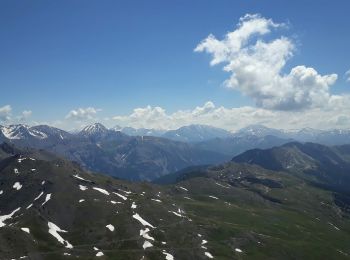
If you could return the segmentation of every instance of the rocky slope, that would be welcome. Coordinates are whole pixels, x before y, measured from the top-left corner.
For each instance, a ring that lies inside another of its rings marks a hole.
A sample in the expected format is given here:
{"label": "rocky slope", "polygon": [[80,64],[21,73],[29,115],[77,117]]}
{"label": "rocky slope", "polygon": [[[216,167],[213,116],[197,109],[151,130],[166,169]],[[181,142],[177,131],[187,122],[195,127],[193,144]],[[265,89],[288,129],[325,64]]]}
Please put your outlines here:
{"label": "rocky slope", "polygon": [[231,160],[235,162],[254,164],[259,165],[267,169],[285,171],[295,174],[311,182],[315,185],[321,185],[326,188],[344,193],[350,195],[350,190],[349,186],[350,180],[350,145],[334,146],[331,147],[313,143],[307,143],[303,144],[295,142],[281,146],[263,150],[261,149],[256,149],[250,150],[237,156]]}
{"label": "rocky slope", "polygon": [[0,259],[76,259],[163,259],[311,259],[345,259],[349,258],[350,224],[348,212],[335,203],[334,193],[326,189],[314,186],[292,174],[268,170],[255,165],[229,163],[198,170],[193,169],[178,176],[171,184],[164,186],[147,183],[134,183],[113,179],[109,177],[85,172],[76,165],[54,156],[44,160],[37,157],[45,158],[38,150],[33,154],[16,150],[14,156],[9,150],[7,157],[0,162]]}

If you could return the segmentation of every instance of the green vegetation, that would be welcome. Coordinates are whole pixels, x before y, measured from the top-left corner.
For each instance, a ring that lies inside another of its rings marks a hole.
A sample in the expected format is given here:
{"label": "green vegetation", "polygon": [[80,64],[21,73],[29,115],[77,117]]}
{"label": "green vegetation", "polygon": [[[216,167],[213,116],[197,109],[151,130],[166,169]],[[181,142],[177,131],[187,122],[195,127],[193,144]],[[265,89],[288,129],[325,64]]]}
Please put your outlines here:
{"label": "green vegetation", "polygon": [[[208,252],[216,259],[349,259],[350,224],[349,213],[335,203],[334,192],[311,184],[307,179],[303,179],[297,174],[268,170],[255,165],[228,163],[213,167],[192,168],[188,171],[183,171],[171,179],[173,183],[161,186],[149,183],[135,183],[118,180],[105,176],[85,172],[76,165],[64,160],[51,157],[49,161],[26,159],[19,162],[20,157],[14,156],[1,162],[0,189],[4,192],[0,196],[0,215],[10,214],[15,208],[22,207],[13,217],[4,221],[5,226],[0,227],[0,259],[10,259],[28,255],[32,259],[95,259],[98,252],[104,252],[100,259],[165,259],[165,253],[171,254],[176,259],[210,259],[204,254]],[[72,249],[66,248],[49,232],[48,221],[68,232],[58,232],[63,238],[73,245]],[[147,229],[134,217],[136,213],[155,228],[149,227],[148,236],[143,237],[139,231]],[[17,181],[23,186],[18,191],[11,186]],[[152,243],[153,247],[143,248],[145,240]],[[46,194],[51,194],[51,199],[44,204]],[[30,233],[22,232],[21,227],[30,228]],[[105,227],[109,224],[114,226],[114,232]],[[34,200],[40,193],[44,193],[39,199]],[[83,191],[79,185],[85,186]],[[32,203],[32,207],[25,209]]]}

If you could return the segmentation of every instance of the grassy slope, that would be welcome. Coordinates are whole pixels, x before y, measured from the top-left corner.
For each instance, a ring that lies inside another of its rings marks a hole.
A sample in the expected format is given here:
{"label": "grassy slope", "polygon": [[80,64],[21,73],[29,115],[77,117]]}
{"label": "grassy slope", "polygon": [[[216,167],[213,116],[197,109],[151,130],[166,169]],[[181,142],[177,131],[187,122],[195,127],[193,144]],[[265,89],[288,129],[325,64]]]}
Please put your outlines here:
{"label": "grassy slope", "polygon": [[[291,175],[265,170],[256,166],[240,165],[232,163],[211,169],[204,176],[192,178],[189,176],[179,183],[173,185],[161,186],[145,183],[130,183],[103,176],[85,173],[74,165],[68,162],[60,160],[50,162],[25,160],[20,163],[14,157],[0,173],[0,187],[4,192],[0,197],[0,215],[7,214],[17,207],[22,207],[13,219],[6,221],[7,226],[0,228],[0,259],[6,259],[28,255],[33,259],[75,259],[77,255],[82,259],[94,259],[96,252],[92,247],[97,246],[109,259],[165,259],[162,249],[179,259],[207,259],[203,253],[209,252],[217,259],[345,259],[349,258],[350,224],[349,218],[334,205],[332,193],[313,187]],[[145,240],[138,232],[145,227],[131,217],[136,213],[155,226],[149,233],[156,241],[151,241],[154,246],[145,250],[141,247]],[[73,245],[74,249],[66,249],[49,234],[47,224],[49,220],[68,232],[59,234]],[[35,202],[33,207],[26,211],[25,207],[30,204],[40,191],[53,194],[51,200],[42,206],[44,196]],[[17,180],[24,186],[18,191],[13,189],[12,184]],[[110,192],[109,197],[91,188],[102,188]],[[105,228],[106,224],[113,224],[116,230],[111,232]],[[182,218],[168,211],[178,212],[178,209],[184,210]],[[30,227],[30,235],[21,231],[19,227]],[[113,190],[127,197],[125,201],[113,193]],[[75,173],[91,182],[87,182],[74,178]],[[88,186],[87,191],[80,191],[78,184]],[[263,184],[252,180],[252,176],[264,181]],[[19,175],[14,174],[14,167],[19,169]],[[133,201],[137,206],[136,210],[131,208]],[[33,168],[38,169],[34,174],[29,171]],[[244,252],[236,252],[235,248],[240,248]],[[208,240],[206,244],[202,245],[202,239]],[[112,205],[111,200],[121,203]],[[66,252],[72,256],[62,256]],[[158,198],[161,202],[152,201]],[[131,191],[130,195],[123,191]],[[213,195],[219,199],[208,197]],[[86,200],[79,204],[80,199]]]}
{"label": "grassy slope", "polygon": [[[197,225],[201,225],[209,238],[208,248],[213,254],[221,259],[243,258],[266,259],[345,259],[349,258],[350,224],[348,216],[344,216],[342,212],[334,205],[332,193],[312,187],[291,176],[279,176],[270,172],[268,177],[274,179],[280,179],[285,188],[268,189],[262,185],[257,184],[248,185],[250,190],[254,185],[257,190],[263,190],[271,197],[278,199],[283,203],[274,203],[266,200],[256,193],[240,187],[233,187],[225,188],[218,185],[212,179],[204,178],[195,178],[186,180],[178,184],[188,189],[188,191],[178,190],[194,200],[183,199],[183,194],[174,196]],[[225,176],[220,176],[225,170],[209,174],[209,175],[218,179],[225,179]],[[235,248],[241,249],[244,253],[233,253]],[[219,200],[211,199],[208,195],[217,196]],[[225,186],[227,182],[217,182]],[[338,231],[332,224],[340,229]]]}

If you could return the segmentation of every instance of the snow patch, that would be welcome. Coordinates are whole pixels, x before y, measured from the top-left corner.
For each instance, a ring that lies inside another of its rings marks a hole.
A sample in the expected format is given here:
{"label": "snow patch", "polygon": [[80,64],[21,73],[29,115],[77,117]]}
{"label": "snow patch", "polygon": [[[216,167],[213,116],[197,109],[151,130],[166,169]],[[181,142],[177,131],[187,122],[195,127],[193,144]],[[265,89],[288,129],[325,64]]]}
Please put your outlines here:
{"label": "snow patch", "polygon": [[114,192],[113,193],[118,196],[124,200],[126,200],[128,199],[124,196],[118,193]]}
{"label": "snow patch", "polygon": [[180,217],[185,217],[183,215],[185,212],[179,208],[177,212],[173,211],[167,211],[171,213],[172,213],[177,216]]}
{"label": "snow patch", "polygon": [[83,185],[79,185],[79,189],[83,191],[87,190],[88,188],[87,187]]}
{"label": "snow patch", "polygon": [[189,190],[181,186],[178,186],[179,188],[185,191],[187,191]]}
{"label": "snow patch", "polygon": [[21,161],[28,159],[26,158],[21,158],[23,157],[20,158],[17,160],[19,164],[20,163],[23,162]]}
{"label": "snow patch", "polygon": [[34,197],[34,201],[38,200],[44,193],[45,192],[41,192],[35,199]]}
{"label": "snow patch", "polygon": [[107,228],[111,231],[113,232],[115,229],[113,225],[109,224],[105,226],[107,227],[105,228]]}
{"label": "snow patch", "polygon": [[169,213],[173,213],[175,215],[179,217],[182,217],[182,215],[174,211],[168,211]]}
{"label": "snow patch", "polygon": [[150,248],[148,247],[153,247],[153,244],[148,241],[145,241],[143,245],[143,249]]}
{"label": "snow patch", "polygon": [[165,255],[165,259],[168,260],[174,260],[174,257],[170,254],[165,251],[161,252]]}
{"label": "snow patch", "polygon": [[119,191],[121,191],[127,194],[131,194],[132,192],[131,191],[127,191],[119,189]]}
{"label": "snow patch", "polygon": [[328,223],[328,224],[335,228],[335,229],[339,231],[340,229],[336,226],[333,224],[329,222]]}
{"label": "snow patch", "polygon": [[72,176],[76,178],[77,178],[77,179],[90,182],[90,181],[85,179],[81,177],[77,174]]}
{"label": "snow patch", "polygon": [[45,200],[42,204],[42,206],[48,202],[51,198],[51,193],[49,194],[47,194]]}
{"label": "snow patch", "polygon": [[231,188],[228,186],[226,186],[217,182],[215,182],[215,184],[221,187],[226,188]]}
{"label": "snow patch", "polygon": [[67,231],[60,229],[58,226],[51,222],[48,222],[49,231],[48,232],[58,240],[61,244],[65,245],[66,248],[73,248],[73,247],[68,241],[63,239],[58,233],[58,232],[62,232],[66,233]]}
{"label": "snow patch", "polygon": [[98,191],[106,195],[110,195],[110,193],[104,189],[96,187],[93,187],[93,189]]}
{"label": "snow patch", "polygon": [[40,131],[33,129],[29,129],[28,133],[32,136],[39,139],[46,139],[48,136],[44,133]]}
{"label": "snow patch", "polygon": [[9,214],[7,215],[0,216],[0,227],[2,227],[6,225],[4,222],[5,220],[10,219],[11,219],[14,214],[21,209],[20,207],[16,209]]}
{"label": "snow patch", "polygon": [[21,230],[29,234],[30,233],[30,229],[25,227],[22,227]]}
{"label": "snow patch", "polygon": [[139,221],[142,225],[151,227],[152,228],[156,228],[148,222],[143,219],[140,215],[136,213],[136,214],[133,215],[133,218]]}
{"label": "snow patch", "polygon": [[140,232],[140,236],[141,236],[146,239],[151,240],[155,241],[153,240],[156,240],[147,233],[151,230],[148,228],[144,229],[141,229]]}
{"label": "snow patch", "polygon": [[19,190],[23,187],[22,186],[19,182],[15,182],[15,184],[13,186],[14,189]]}
{"label": "snow patch", "polygon": [[210,254],[212,253],[207,252],[203,253],[206,255],[204,256],[208,256],[206,257],[213,259],[211,258],[215,258]]}

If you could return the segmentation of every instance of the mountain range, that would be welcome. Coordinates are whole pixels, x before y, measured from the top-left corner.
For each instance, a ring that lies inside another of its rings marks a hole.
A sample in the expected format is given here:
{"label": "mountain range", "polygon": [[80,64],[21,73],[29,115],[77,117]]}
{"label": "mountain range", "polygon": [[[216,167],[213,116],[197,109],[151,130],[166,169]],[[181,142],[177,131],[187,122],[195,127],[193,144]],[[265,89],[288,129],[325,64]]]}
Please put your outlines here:
{"label": "mountain range", "polygon": [[270,170],[290,172],[299,176],[315,185],[321,186],[335,192],[340,192],[350,196],[350,190],[349,186],[350,180],[350,144],[346,145],[336,146],[331,147],[313,143],[306,143],[304,144],[293,142],[281,146],[263,150],[261,149],[255,149],[247,151],[233,158],[232,161],[239,163],[247,163],[257,165]]}
{"label": "mountain range", "polygon": [[20,125],[10,126],[1,128],[3,134],[0,141],[5,141],[23,148],[27,147],[45,150],[59,155],[71,161],[76,161],[87,170],[104,173],[116,177],[133,180],[150,180],[181,169],[191,165],[211,164],[220,163],[230,158],[228,156],[217,152],[199,149],[194,144],[179,142],[159,137],[147,136],[129,136],[119,131],[108,129],[101,124],[97,123],[86,127],[76,134],[71,134],[56,128],[45,126],[39,126],[31,127]]}
{"label": "mountain range", "polygon": [[[99,123],[84,127],[80,132],[72,133],[56,128],[45,125],[34,126],[18,125],[0,126],[0,142],[7,142],[22,148],[28,147],[45,150],[59,155],[69,160],[78,162],[84,169],[96,172],[101,172],[116,177],[132,180],[152,180],[190,166],[214,164],[221,163],[228,160],[232,157],[248,150],[257,148],[264,149],[282,145],[294,141],[306,142],[307,141],[330,145],[350,143],[350,130],[338,130],[326,131],[307,129],[296,131],[285,131],[269,128],[259,125],[253,125],[232,133],[222,129],[203,125],[193,125],[182,127],[176,130],[170,130],[165,132],[153,130],[124,128],[117,127],[109,129]],[[147,135],[133,135],[138,133]]]}
{"label": "mountain range", "polygon": [[192,125],[184,126],[174,130],[166,130],[146,129],[144,128],[138,129],[130,127],[116,127],[112,129],[123,132],[128,135],[135,136],[139,136],[144,135],[162,137],[178,141],[196,143],[210,141],[214,139],[246,138],[249,137],[263,138],[267,136],[273,136],[282,139],[299,141],[300,142],[311,142],[329,145],[334,145],[350,143],[350,129],[340,129],[322,130],[310,128],[305,128],[298,130],[286,130],[269,128],[263,125],[256,124],[245,127],[233,132],[207,125]]}

